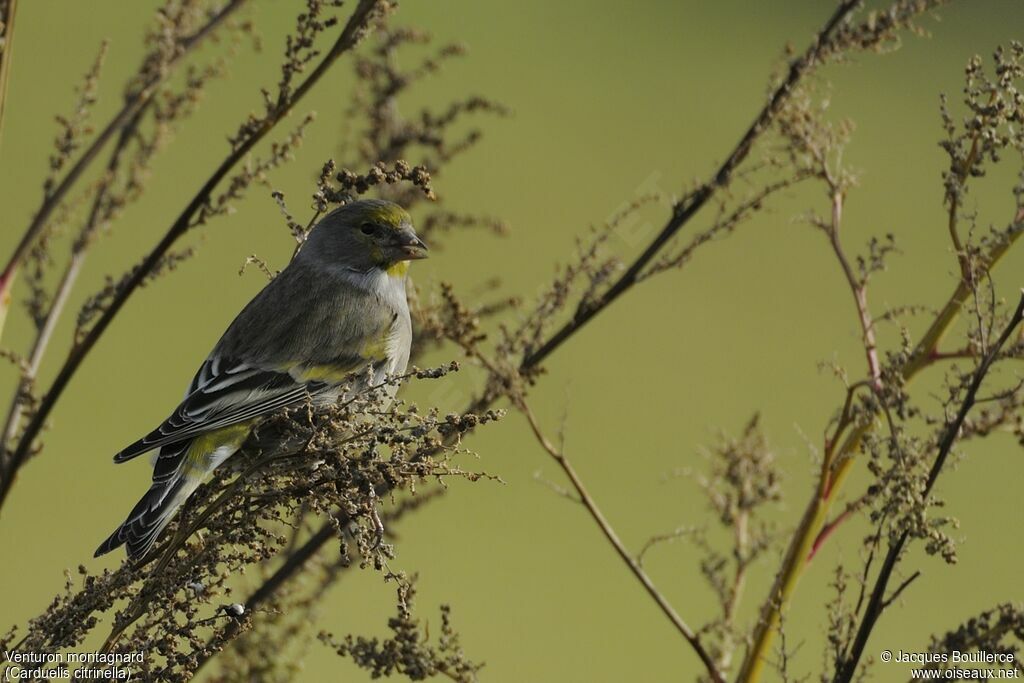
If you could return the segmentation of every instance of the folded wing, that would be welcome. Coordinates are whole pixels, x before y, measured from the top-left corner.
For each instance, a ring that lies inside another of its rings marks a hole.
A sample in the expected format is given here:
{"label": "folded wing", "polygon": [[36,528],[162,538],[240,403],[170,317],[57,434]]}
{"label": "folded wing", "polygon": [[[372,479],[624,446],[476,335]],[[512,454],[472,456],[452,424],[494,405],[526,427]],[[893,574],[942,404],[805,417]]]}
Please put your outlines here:
{"label": "folded wing", "polygon": [[124,462],[156,448],[186,440],[195,436],[271,413],[279,409],[307,401],[336,386],[336,383],[321,381],[300,381],[287,372],[254,367],[244,363],[213,356],[205,362],[196,375],[185,398],[172,415],[153,431],[115,455],[114,462]]}

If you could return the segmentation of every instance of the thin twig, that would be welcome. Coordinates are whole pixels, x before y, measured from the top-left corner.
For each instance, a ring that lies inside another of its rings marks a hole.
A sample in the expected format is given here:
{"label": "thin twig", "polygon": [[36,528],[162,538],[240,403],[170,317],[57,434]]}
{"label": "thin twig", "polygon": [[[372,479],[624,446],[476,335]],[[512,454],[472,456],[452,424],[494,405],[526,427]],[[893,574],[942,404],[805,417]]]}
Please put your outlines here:
{"label": "thin twig", "polygon": [[675,610],[646,573],[635,557],[631,555],[611,525],[601,511],[568,459],[561,450],[554,446],[542,431],[534,414],[525,401],[520,400],[518,404],[520,409],[526,417],[537,440],[545,451],[550,455],[566,475],[579,497],[581,503],[616,552],[665,615],[688,643],[702,661],[711,679],[717,683],[724,683],[724,678],[710,654],[702,644],[699,637]]}
{"label": "thin twig", "polygon": [[921,574],[921,570],[916,570],[895,589],[890,597],[885,600],[882,605],[883,610],[896,601],[899,597],[909,585],[919,578]]}
{"label": "thin twig", "polygon": [[[949,203],[948,218],[948,230],[963,280],[971,281],[971,273],[970,260],[960,237],[957,225],[958,221],[959,201],[958,193],[950,186],[946,194],[946,199]],[[971,146],[967,156],[961,168],[953,170],[961,183],[971,175],[979,150],[980,135],[984,124],[978,126],[972,136]],[[990,104],[994,101],[995,96],[994,92]]]}
{"label": "thin twig", "polygon": [[823,526],[816,539],[811,550],[806,559],[807,563],[811,561],[830,536],[858,509],[862,506],[866,499],[866,495],[862,497],[850,502],[838,516],[830,522]]}
{"label": "thin twig", "polygon": [[831,222],[827,229],[831,246],[854,298],[862,333],[862,340],[865,350],[869,373],[873,387],[878,391],[881,387],[881,365],[879,359],[873,321],[867,301],[867,282],[858,280],[844,251],[840,239],[844,194],[840,188],[833,186],[831,201]]}

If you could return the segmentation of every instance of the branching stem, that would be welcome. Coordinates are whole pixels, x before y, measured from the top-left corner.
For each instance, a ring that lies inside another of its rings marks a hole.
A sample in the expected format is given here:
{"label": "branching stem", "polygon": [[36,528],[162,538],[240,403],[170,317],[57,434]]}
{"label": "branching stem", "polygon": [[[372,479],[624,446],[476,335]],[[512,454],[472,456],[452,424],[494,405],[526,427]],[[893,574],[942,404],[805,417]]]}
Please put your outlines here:
{"label": "branching stem", "polygon": [[[900,586],[891,598],[886,598],[888,583],[910,537],[909,531],[904,530],[896,540],[891,541],[863,614],[856,636],[847,655],[838,664],[834,683],[848,683],[853,680],[859,662],[871,633],[886,606],[897,597],[915,576]],[[922,500],[927,501],[963,426],[969,412],[975,403],[978,391],[1002,348],[1024,318],[1024,290],[1014,313],[996,342],[982,359],[974,373],[970,384],[954,419],[947,424],[938,444],[938,449],[922,493]]]}
{"label": "branching stem", "polygon": [[[50,217],[106,144],[115,134],[131,122],[159,91],[159,87],[173,71],[172,67],[181,62],[182,58],[214,31],[248,0],[231,0],[202,27],[197,32],[181,41],[175,54],[168,62],[168,68],[162,70],[132,96],[126,99],[122,107],[103,128],[55,187],[43,197],[40,205],[7,263],[0,277],[0,334],[2,334],[3,313],[6,308],[3,302],[3,296],[9,293],[20,265],[28,254],[31,247],[43,232]],[[0,493],[0,503],[4,494]]]}
{"label": "branching stem", "polygon": [[718,669],[713,659],[701,642],[699,637],[675,610],[644,570],[637,560],[627,549],[610,523],[604,515],[567,457],[544,434],[534,414],[525,401],[520,400],[518,406],[526,417],[534,435],[541,446],[561,468],[579,497],[580,502],[619,556],[652,599],[699,657],[707,670],[708,674],[715,683],[724,683],[724,678]]}
{"label": "branching stem", "polygon": [[580,308],[573,317],[540,346],[526,355],[521,364],[523,372],[537,366],[559,346],[639,281],[642,271],[677,233],[692,219],[719,190],[728,185],[736,168],[746,159],[754,143],[770,125],[795,87],[810,69],[816,66],[828,46],[831,35],[847,16],[860,4],[860,0],[843,0],[803,55],[791,62],[786,78],[774,91],[768,102],[750,125],[733,150],[711,178],[674,206],[670,219],[644,251],[627,269],[624,274],[588,306]]}
{"label": "branching stem", "polygon": [[[777,624],[779,610],[788,604],[807,565],[806,561],[821,530],[826,524],[831,505],[851,470],[862,439],[871,428],[871,422],[863,422],[853,428],[828,460],[831,468],[822,475],[828,479],[819,483],[819,487],[811,498],[791,539],[783,561],[768,597],[764,603],[751,647],[747,654],[739,681],[753,681],[758,679],[763,668]],[[903,381],[909,381],[932,362],[932,355],[957,317],[973,289],[968,282],[961,280],[920,340],[910,358],[901,370]],[[1013,227],[1005,240],[994,245],[982,261],[982,270],[989,272],[1024,233],[1019,227],[1024,220],[1024,208],[1020,208],[1013,219]]]}
{"label": "branching stem", "polygon": [[105,170],[105,175],[93,199],[88,218],[73,246],[70,258],[62,274],[54,295],[38,329],[24,370],[6,417],[0,443],[0,464],[4,463],[8,445],[15,438],[25,407],[25,394],[36,380],[43,359],[71,292],[83,267],[92,236],[101,225],[100,213],[107,199],[116,173],[132,137],[135,133],[147,107],[143,107],[123,129]]}

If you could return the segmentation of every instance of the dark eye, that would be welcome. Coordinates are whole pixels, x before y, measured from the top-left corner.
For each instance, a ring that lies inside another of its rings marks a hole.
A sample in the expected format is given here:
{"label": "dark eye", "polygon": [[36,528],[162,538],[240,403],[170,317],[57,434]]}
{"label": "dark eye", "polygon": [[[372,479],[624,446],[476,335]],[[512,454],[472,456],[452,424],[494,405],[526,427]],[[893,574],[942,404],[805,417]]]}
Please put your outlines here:
{"label": "dark eye", "polygon": [[371,235],[377,232],[377,226],[372,223],[363,223],[360,227],[361,232],[366,235]]}

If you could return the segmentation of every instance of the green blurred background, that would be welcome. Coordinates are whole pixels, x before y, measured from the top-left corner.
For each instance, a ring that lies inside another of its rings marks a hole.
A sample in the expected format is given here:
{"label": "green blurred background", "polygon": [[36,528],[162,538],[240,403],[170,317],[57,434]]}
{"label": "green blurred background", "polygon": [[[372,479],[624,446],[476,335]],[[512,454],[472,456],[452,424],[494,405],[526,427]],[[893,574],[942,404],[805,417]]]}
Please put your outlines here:
{"label": "green blurred background", "polygon": [[[431,30],[439,43],[465,41],[471,52],[418,90],[406,105],[435,104],[470,94],[485,94],[512,107],[514,117],[479,121],[487,133],[479,147],[450,167],[437,184],[451,208],[497,215],[512,225],[509,238],[462,235],[413,272],[424,289],[449,280],[465,293],[498,276],[506,292],[531,297],[572,254],[574,239],[645,190],[674,193],[721,161],[764,100],[768,75],[788,40],[801,50],[834,6],[822,0],[683,2],[446,2],[404,2],[394,21]],[[633,291],[554,356],[532,401],[552,432],[566,415],[569,455],[629,547],[636,549],[652,534],[711,522],[696,483],[663,476],[680,467],[704,467],[699,451],[721,429],[737,434],[756,410],[786,473],[786,502],[774,513],[784,531],[796,522],[815,472],[810,450],[842,398],[842,387],[817,364],[835,360],[859,375],[863,362],[850,295],[821,235],[792,217],[809,209],[826,210],[824,194],[817,188],[790,194],[731,238],[704,248],[685,270],[660,276]],[[488,662],[481,677],[491,681],[688,680],[699,671],[698,661],[632,579],[584,513],[533,478],[561,479],[516,414],[471,439],[482,458],[465,464],[501,475],[507,483],[453,484],[451,494],[401,524],[396,568],[419,572],[419,614],[436,622],[438,603],[450,602],[469,657]],[[114,468],[109,455],[162,420],[228,321],[265,281],[255,269],[237,275],[244,258],[254,253],[283,268],[292,246],[268,190],[256,188],[232,215],[187,238],[200,252],[171,275],[136,294],[89,358],[54,413],[44,453],[23,470],[0,520],[0,630],[40,613],[62,585],[65,567],[115,567],[121,556],[92,560],[92,551],[146,488],[150,471],[142,462]],[[956,3],[927,23],[932,39],[908,38],[898,53],[828,69],[834,114],[858,123],[846,159],[864,172],[847,205],[844,240],[853,253],[872,235],[894,232],[903,251],[871,291],[876,308],[909,303],[939,306],[953,289],[955,268],[943,222],[938,94],[959,95],[966,59],[1022,35],[1024,4],[1009,0]],[[36,206],[55,128],[51,117],[70,108],[73,90],[104,36],[112,40],[93,121],[104,122],[119,104],[121,85],[141,56],[140,34],[156,2],[22,0],[0,162],[0,253],[8,254]],[[915,553],[907,564],[924,572],[898,608],[886,613],[868,649],[921,650],[930,636],[1001,600],[1020,598],[1021,453],[1012,439],[999,436],[967,448],[968,456],[939,486],[960,523],[961,563],[953,568]],[[258,87],[274,85],[282,40],[301,2],[257,2],[252,15],[265,42],[262,54],[245,48],[155,166],[151,188],[93,251],[70,310],[147,251],[227,149],[225,138],[249,110],[259,108]],[[838,534],[808,572],[786,621],[795,674],[820,668],[831,568],[838,560],[859,569],[865,525],[860,520]],[[345,59],[298,108],[319,115],[295,161],[271,178],[302,217],[314,170],[338,149],[341,114],[352,88],[351,59]],[[372,572],[351,572],[330,594],[319,624],[338,633],[384,633],[395,591]],[[650,573],[691,625],[713,616],[715,603],[699,573],[697,550],[681,542],[652,553]],[[997,176],[971,191],[982,220],[1004,225],[1013,211],[1012,178]],[[364,680],[366,675],[314,643],[299,680]],[[779,560],[775,553],[756,566],[743,612],[751,619]],[[661,223],[664,208],[646,212],[635,242],[614,245],[628,258]],[[1024,262],[1020,252],[1001,265],[995,281],[1013,298]],[[463,372],[452,388],[433,397],[457,410],[478,382]],[[2,346],[23,351],[29,338],[23,315],[10,320]],[[59,331],[43,379],[48,382],[70,339],[67,321]],[[877,680],[903,680],[905,667],[876,668]],[[13,372],[4,367],[0,386],[13,386]],[[864,487],[862,471],[849,490]]]}

